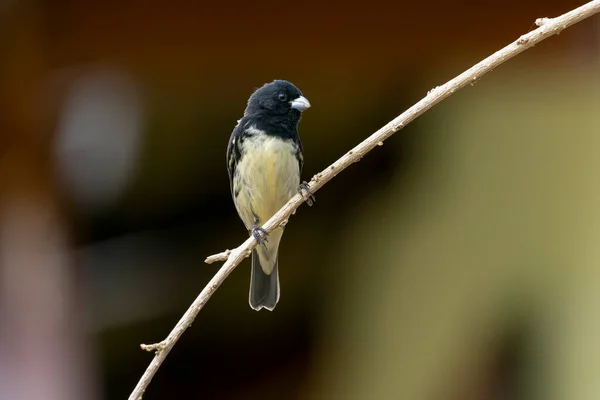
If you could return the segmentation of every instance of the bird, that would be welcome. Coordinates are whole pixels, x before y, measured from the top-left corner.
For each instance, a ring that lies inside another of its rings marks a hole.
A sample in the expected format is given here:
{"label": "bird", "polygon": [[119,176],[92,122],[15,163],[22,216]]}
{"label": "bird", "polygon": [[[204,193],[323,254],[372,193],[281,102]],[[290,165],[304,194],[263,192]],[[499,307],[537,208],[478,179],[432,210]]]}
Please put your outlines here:
{"label": "bird", "polygon": [[229,140],[227,151],[227,166],[232,197],[236,209],[250,236],[254,237],[258,244],[252,251],[249,302],[251,308],[257,311],[264,309],[273,311],[279,300],[280,292],[278,265],[278,250],[284,227],[278,227],[268,234],[261,226],[298,192],[305,197],[307,204],[312,205],[314,197],[307,183],[300,182],[303,165],[303,148],[298,133],[298,126],[303,112],[312,105],[296,86],[285,80],[275,80],[255,90],[249,99],[242,118],[238,120]]}

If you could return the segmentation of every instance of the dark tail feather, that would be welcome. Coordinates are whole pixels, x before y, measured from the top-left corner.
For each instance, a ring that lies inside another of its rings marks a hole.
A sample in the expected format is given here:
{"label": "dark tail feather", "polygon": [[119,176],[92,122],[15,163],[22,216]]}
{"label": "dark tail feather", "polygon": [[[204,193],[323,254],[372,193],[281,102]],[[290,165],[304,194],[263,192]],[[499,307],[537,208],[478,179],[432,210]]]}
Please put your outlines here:
{"label": "dark tail feather", "polygon": [[251,308],[257,311],[263,308],[272,311],[275,307],[279,299],[279,289],[278,266],[278,262],[276,261],[275,266],[271,274],[267,275],[262,269],[260,263],[258,255],[256,250],[252,250],[252,266],[249,301]]}

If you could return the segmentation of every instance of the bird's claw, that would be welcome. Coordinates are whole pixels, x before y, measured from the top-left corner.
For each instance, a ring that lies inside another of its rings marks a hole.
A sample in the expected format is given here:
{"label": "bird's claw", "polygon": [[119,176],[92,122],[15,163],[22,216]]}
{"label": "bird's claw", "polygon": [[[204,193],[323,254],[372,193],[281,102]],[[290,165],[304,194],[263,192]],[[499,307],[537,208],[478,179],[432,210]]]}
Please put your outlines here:
{"label": "bird's claw", "polygon": [[267,244],[268,240],[267,238],[268,234],[266,230],[262,227],[258,225],[254,225],[252,229],[252,235],[256,240],[259,245],[262,245],[267,251],[268,247]]}
{"label": "bird's claw", "polygon": [[[308,206],[312,206],[316,200],[316,199],[307,182],[303,181],[299,186],[298,188],[298,192],[301,196],[305,197]],[[305,195],[304,195],[303,191],[307,193],[306,197]]]}

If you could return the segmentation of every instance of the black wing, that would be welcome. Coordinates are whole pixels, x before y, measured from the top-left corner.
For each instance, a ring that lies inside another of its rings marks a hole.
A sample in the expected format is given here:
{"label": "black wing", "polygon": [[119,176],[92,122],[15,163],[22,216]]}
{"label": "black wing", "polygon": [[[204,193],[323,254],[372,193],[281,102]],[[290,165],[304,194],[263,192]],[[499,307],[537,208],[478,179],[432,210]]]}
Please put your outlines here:
{"label": "black wing", "polygon": [[238,124],[234,129],[230,137],[228,145],[226,157],[228,174],[230,183],[230,188],[232,195],[235,199],[236,195],[233,188],[233,179],[236,168],[241,155],[240,147],[242,136],[243,129],[242,126],[242,121],[240,120]]}
{"label": "black wing", "polygon": [[303,148],[302,144],[298,135],[296,135],[296,141],[297,151],[296,156],[299,166],[299,172],[301,176],[304,162],[303,155]]}

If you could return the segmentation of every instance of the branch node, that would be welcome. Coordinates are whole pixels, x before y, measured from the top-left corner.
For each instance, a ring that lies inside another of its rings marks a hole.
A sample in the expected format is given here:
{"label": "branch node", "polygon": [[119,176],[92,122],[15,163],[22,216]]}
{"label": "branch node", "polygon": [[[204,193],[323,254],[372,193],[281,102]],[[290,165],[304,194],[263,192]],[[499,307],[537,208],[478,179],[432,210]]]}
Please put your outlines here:
{"label": "branch node", "polygon": [[544,17],[545,18],[537,18],[535,22],[536,26],[541,27],[544,25],[548,24],[553,19]]}
{"label": "branch node", "polygon": [[158,343],[148,345],[146,344],[142,344],[140,345],[141,349],[150,352],[155,351],[156,353],[160,352],[165,348],[166,344],[165,340],[162,341]]}
{"label": "branch node", "polygon": [[440,86],[437,86],[431,89],[427,92],[427,95],[431,95],[440,89]]}

